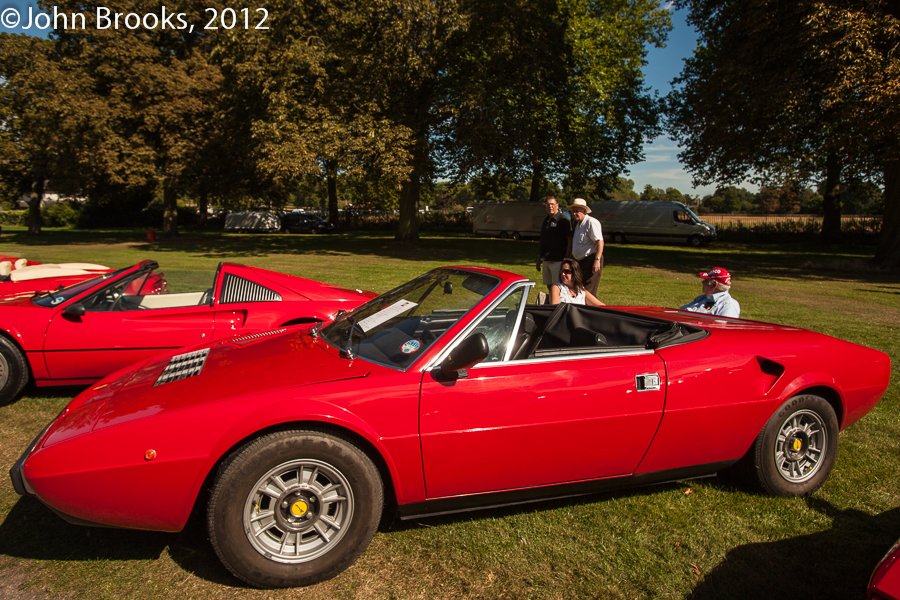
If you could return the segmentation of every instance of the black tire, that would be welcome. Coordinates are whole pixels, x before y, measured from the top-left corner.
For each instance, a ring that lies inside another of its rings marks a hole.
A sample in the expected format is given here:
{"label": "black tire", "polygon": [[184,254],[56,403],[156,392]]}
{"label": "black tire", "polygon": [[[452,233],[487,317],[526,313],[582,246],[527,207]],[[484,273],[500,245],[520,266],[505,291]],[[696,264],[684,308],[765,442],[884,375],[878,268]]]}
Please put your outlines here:
{"label": "black tire", "polygon": [[506,231],[502,231],[499,235],[500,239],[507,239],[508,235]]}
{"label": "black tire", "polygon": [[612,234],[612,242],[618,244],[622,244],[626,243],[625,235],[619,232],[617,232]]}
{"label": "black tire", "polygon": [[698,235],[691,235],[688,239],[688,245],[695,248],[700,248],[703,244],[703,238]]}
{"label": "black tire", "polygon": [[7,405],[18,397],[28,382],[30,375],[30,370],[25,355],[15,343],[4,337],[0,336],[0,406]]}
{"label": "black tire", "polygon": [[838,443],[838,424],[834,409],[824,398],[809,394],[802,394],[791,398],[781,405],[762,430],[751,450],[756,478],[765,491],[775,496],[804,496],[812,493],[822,485],[832,470],[836,458]]}
{"label": "black tire", "polygon": [[511,237],[515,240],[520,240],[521,238],[521,234],[518,232],[513,232]]}
{"label": "black tire", "polygon": [[[315,431],[292,430],[269,434],[252,441],[231,455],[219,468],[207,511],[210,540],[221,561],[235,576],[256,587],[271,588],[306,586],[334,577],[352,564],[368,546],[378,526],[383,510],[383,485],[376,467],[363,451],[347,439]],[[266,487],[279,493],[270,495],[258,491],[267,482],[277,478],[280,482]]]}

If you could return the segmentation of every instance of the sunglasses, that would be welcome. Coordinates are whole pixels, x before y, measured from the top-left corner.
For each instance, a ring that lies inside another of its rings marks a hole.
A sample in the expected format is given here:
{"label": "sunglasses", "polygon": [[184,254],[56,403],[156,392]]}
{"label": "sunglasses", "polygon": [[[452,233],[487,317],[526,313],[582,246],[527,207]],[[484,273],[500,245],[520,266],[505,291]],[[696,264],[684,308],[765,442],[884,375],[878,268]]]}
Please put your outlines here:
{"label": "sunglasses", "polygon": [[574,272],[571,270],[567,270],[566,269],[559,271],[563,274],[571,274]]}

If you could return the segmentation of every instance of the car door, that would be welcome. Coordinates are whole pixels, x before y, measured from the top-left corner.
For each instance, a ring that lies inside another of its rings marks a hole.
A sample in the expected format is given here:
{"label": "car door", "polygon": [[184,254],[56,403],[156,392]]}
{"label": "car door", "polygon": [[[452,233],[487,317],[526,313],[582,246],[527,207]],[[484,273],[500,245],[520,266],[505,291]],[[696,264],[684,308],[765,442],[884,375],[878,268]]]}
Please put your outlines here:
{"label": "car door", "polygon": [[[137,302],[131,303],[122,300],[139,299],[153,280],[144,274],[130,281],[118,280],[80,303],[87,307],[83,316],[73,316],[60,309],[50,320],[44,342],[44,355],[50,378],[56,380],[97,379],[135,362],[148,358],[165,350],[198,344],[211,339],[214,325],[213,308],[207,303],[198,305],[191,294],[143,294],[156,301],[151,306],[164,305],[167,299],[183,296],[194,305],[167,307],[141,307]],[[139,277],[145,277],[149,282],[140,282]]]}
{"label": "car door", "polygon": [[651,350],[523,360],[488,360],[467,371],[469,376],[451,381],[440,380],[430,372],[424,373],[420,401],[420,429],[427,495],[432,498],[505,490],[626,475],[634,471],[649,446],[661,420],[665,397],[665,371],[663,361]]}

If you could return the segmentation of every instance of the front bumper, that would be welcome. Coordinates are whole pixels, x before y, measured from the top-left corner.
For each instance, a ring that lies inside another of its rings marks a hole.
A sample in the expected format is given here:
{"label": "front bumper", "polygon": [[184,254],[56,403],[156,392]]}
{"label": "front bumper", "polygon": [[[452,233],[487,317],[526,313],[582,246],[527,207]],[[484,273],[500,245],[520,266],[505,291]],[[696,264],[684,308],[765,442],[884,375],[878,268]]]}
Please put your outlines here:
{"label": "front bumper", "polygon": [[16,493],[25,496],[35,496],[34,492],[28,484],[27,480],[23,474],[24,463],[34,449],[43,439],[48,431],[55,421],[55,419],[43,429],[37,437],[32,441],[24,452],[9,471],[13,486]]}

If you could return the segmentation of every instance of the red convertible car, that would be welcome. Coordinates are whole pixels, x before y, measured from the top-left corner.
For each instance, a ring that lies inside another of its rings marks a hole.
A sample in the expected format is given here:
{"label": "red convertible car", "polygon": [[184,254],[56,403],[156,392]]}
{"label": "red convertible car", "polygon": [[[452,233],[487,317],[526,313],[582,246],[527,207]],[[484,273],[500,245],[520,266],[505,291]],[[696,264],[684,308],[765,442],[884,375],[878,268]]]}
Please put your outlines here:
{"label": "red convertible car", "polygon": [[14,400],[31,378],[39,386],[88,385],[125,366],[163,351],[291,324],[330,320],[339,310],[349,310],[376,295],[371,292],[354,291],[276,272],[224,262],[196,292],[170,293],[164,274],[158,272],[158,262],[146,260],[134,266],[94,277],[63,289],[33,294],[19,294],[0,298],[0,406]]}
{"label": "red convertible car", "polygon": [[202,489],[211,489],[206,512],[210,540],[221,561],[239,578],[259,588],[306,585],[332,577],[350,565],[369,544],[386,504],[404,518],[709,475],[747,456],[761,486],[772,495],[807,495],[822,485],[834,464],[840,431],[858,420],[877,403],[889,383],[889,357],[880,352],[802,329],[660,308],[611,309],[571,305],[543,306],[525,304],[533,282],[511,273],[472,266],[435,269],[323,325],[287,326],[260,334],[236,337],[161,355],[117,372],[80,394],[33,442],[10,471],[17,493],[33,495],[70,522],[173,532],[183,529]]}
{"label": "red convertible car", "polygon": [[75,284],[103,273],[107,273],[112,270],[105,266],[86,263],[42,264],[25,259],[0,255],[0,297],[15,294],[51,290]]}

